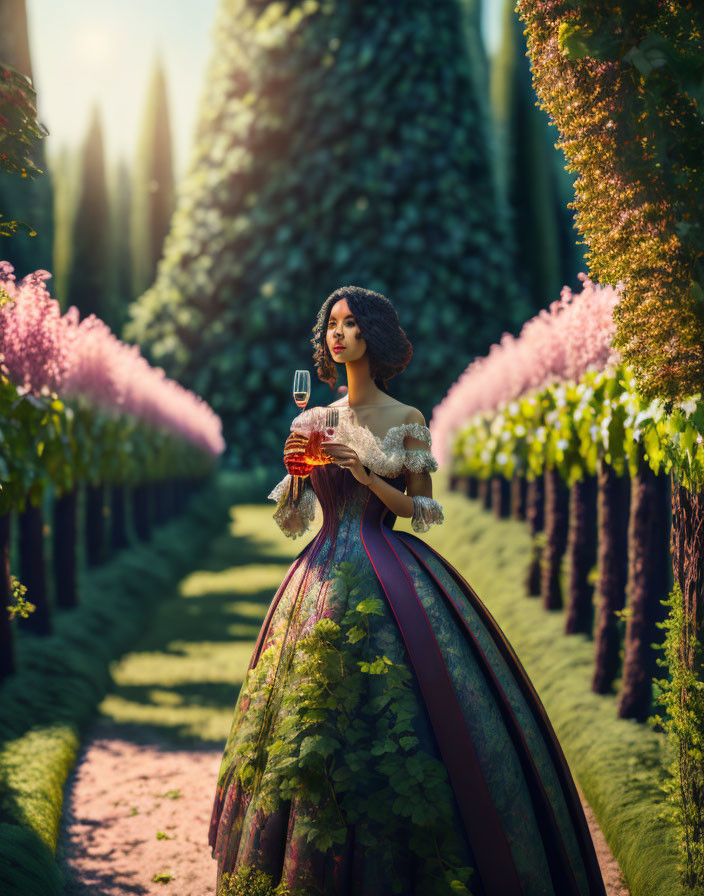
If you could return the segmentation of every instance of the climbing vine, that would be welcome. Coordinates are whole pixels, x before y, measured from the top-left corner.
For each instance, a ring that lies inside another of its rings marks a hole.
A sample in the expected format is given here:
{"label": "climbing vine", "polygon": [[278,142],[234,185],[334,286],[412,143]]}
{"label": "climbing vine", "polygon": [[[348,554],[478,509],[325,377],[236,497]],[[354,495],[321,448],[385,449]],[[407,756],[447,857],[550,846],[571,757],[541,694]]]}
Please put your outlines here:
{"label": "climbing vine", "polygon": [[[340,563],[336,570],[337,582],[350,598],[341,621],[323,617],[298,642],[283,688],[280,707],[269,736],[261,737],[266,698],[251,708],[241,739],[233,754],[237,760],[236,776],[251,795],[256,808],[272,814],[281,804],[296,798],[296,832],[321,853],[346,842],[349,826],[354,825],[356,842],[383,867],[391,869],[393,893],[402,892],[402,863],[408,860],[398,852],[399,844],[407,844],[418,861],[416,888],[417,896],[439,896],[443,893],[470,896],[469,882],[474,870],[462,861],[465,851],[453,812],[453,795],[443,762],[422,748],[416,729],[420,707],[409,668],[376,651],[385,613],[383,601],[374,595],[358,600],[361,582],[351,562]],[[243,686],[245,701],[259,688],[271,688],[277,649],[273,646],[263,653]]]}

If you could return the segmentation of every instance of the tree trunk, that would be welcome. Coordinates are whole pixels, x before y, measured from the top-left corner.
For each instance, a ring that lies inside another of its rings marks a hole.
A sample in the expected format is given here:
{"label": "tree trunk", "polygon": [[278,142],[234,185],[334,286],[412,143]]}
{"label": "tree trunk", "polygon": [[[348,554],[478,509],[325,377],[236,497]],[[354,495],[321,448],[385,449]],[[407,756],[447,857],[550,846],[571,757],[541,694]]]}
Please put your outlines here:
{"label": "tree trunk", "polygon": [[596,562],[596,477],[587,474],[583,479],[572,484],[569,505],[568,554],[570,560],[570,575],[568,609],[565,630],[566,634],[584,633],[591,637],[593,625],[593,598],[594,586],[588,580],[589,575]]}
{"label": "tree trunk", "polygon": [[627,469],[623,476],[618,476],[612,466],[600,459],[597,472],[598,488],[597,508],[598,530],[598,576],[597,587],[598,603],[597,628],[595,636],[595,668],[591,688],[596,693],[608,693],[619,670],[620,623],[616,613],[624,608],[628,565],[628,528],[630,493],[630,480]]}
{"label": "tree trunk", "polygon": [[541,474],[528,482],[527,489],[527,497],[526,518],[529,524],[530,533],[533,537],[544,529],[545,506],[545,473]]}
{"label": "tree trunk", "polygon": [[510,484],[504,475],[495,475],[491,481],[491,503],[494,514],[498,518],[505,518],[509,516],[510,512]]}
{"label": "tree trunk", "polygon": [[465,487],[466,491],[467,498],[477,499],[479,493],[478,488],[478,480],[476,476],[468,476],[466,479],[466,483]]}
{"label": "tree trunk", "polygon": [[526,519],[529,525],[529,530],[533,540],[530,560],[526,578],[526,588],[528,596],[541,596],[541,566],[542,550],[536,537],[544,528],[544,473],[527,483],[526,498]]}
{"label": "tree trunk", "polygon": [[96,566],[105,561],[105,542],[104,487],[102,483],[97,485],[86,484],[86,493],[85,510],[86,563],[90,566]]}
{"label": "tree trunk", "polygon": [[119,550],[128,547],[129,543],[127,529],[125,486],[121,484],[116,484],[111,487],[111,523],[110,538],[112,549]]}
{"label": "tree trunk", "polygon": [[652,679],[657,672],[656,655],[651,646],[652,642],[663,643],[663,630],[656,627],[656,623],[663,620],[666,614],[661,601],[667,596],[668,586],[670,501],[667,476],[655,475],[641,454],[637,475],[632,484],[629,526],[627,604],[629,611],[626,628],[622,687],[618,711],[620,717],[645,721],[650,712],[652,693]]}
{"label": "tree trunk", "polygon": [[140,540],[147,541],[151,538],[151,517],[150,515],[148,485],[142,483],[137,485],[133,489],[133,503],[132,501],[134,526],[137,536]]}
{"label": "tree trunk", "polygon": [[77,586],[77,491],[75,488],[55,498],[54,505],[53,557],[56,603],[57,607],[64,609],[74,608],[78,604]]}
{"label": "tree trunk", "polygon": [[167,494],[167,517],[169,521],[177,514],[177,481],[171,478],[166,482]]}
{"label": "tree trunk", "polygon": [[166,492],[166,484],[164,480],[161,480],[153,484],[155,505],[156,509],[155,512],[157,521],[161,526],[165,523],[168,517],[167,513]]}
{"label": "tree trunk", "polygon": [[27,617],[17,616],[19,629],[38,635],[51,635],[51,622],[46,579],[46,567],[44,545],[44,525],[42,507],[32,505],[28,500],[25,509],[18,515],[19,531],[19,578],[27,590],[26,599],[35,605],[35,610]]}
{"label": "tree trunk", "polygon": [[511,494],[510,501],[510,514],[515,520],[526,520],[527,504],[527,481],[525,475],[516,472],[511,480],[510,490]]}
{"label": "tree trunk", "polygon": [[449,490],[453,492],[458,491],[460,484],[461,477],[454,473],[449,475]]}
{"label": "tree trunk", "polygon": [[490,505],[490,496],[491,482],[490,478],[481,478],[478,483],[477,497],[481,505],[485,508]]}
{"label": "tree trunk", "polygon": [[15,672],[16,668],[12,627],[9,612],[6,607],[12,603],[9,560],[10,554],[11,526],[11,512],[0,515],[0,682]]}
{"label": "tree trunk", "polygon": [[560,574],[562,558],[565,552],[567,537],[569,491],[556,468],[545,470],[545,545],[541,568],[541,593],[544,609],[549,610],[561,609],[563,605]]}

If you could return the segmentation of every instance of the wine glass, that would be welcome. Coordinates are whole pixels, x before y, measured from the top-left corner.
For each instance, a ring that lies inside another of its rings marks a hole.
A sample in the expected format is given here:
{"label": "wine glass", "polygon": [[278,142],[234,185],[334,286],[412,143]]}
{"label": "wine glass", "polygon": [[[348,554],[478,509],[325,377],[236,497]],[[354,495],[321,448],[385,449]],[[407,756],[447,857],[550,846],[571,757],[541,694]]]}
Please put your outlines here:
{"label": "wine glass", "polygon": [[305,369],[299,369],[294,372],[293,387],[293,395],[296,405],[301,408],[305,408],[310,398],[311,384],[310,372]]}
{"label": "wine glass", "polygon": [[[302,409],[306,407],[310,398],[311,386],[311,379],[309,370],[305,369],[298,369],[294,371],[293,386],[293,395],[294,401],[298,407]],[[294,475],[291,482],[290,495],[293,501],[297,502],[300,492],[300,485],[302,477]]]}
{"label": "wine glass", "polygon": [[335,430],[339,422],[339,412],[338,408],[332,407],[328,407],[326,410],[325,435],[329,437],[333,437],[335,433]]}

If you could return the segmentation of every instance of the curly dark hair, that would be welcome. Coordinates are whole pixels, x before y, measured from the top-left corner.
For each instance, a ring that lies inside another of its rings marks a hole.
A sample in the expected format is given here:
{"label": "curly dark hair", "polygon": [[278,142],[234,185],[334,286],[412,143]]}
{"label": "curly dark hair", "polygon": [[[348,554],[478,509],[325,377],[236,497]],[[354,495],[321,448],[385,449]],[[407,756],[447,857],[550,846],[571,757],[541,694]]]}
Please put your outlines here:
{"label": "curly dark hair", "polygon": [[337,366],[331,355],[326,342],[326,335],[331,308],[340,299],[346,298],[350,311],[354,314],[361,336],[366,342],[371,376],[378,388],[388,393],[386,385],[391,378],[404,370],[411,360],[413,352],[411,344],[399,322],[397,314],[390,300],[380,293],[357,286],[345,286],[337,289],[329,295],[318,312],[316,323],[313,328],[314,336],[311,340],[315,350],[313,357],[319,379],[334,388],[337,378]]}

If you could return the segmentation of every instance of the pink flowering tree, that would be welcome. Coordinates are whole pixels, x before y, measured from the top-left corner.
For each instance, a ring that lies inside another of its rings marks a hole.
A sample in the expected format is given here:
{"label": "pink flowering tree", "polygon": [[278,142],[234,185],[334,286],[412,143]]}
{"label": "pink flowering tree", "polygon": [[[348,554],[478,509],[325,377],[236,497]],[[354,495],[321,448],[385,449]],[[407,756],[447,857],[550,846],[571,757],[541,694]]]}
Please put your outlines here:
{"label": "pink flowering tree", "polygon": [[[76,508],[78,483],[86,483],[86,541],[88,561],[96,562],[104,557],[105,486],[110,483],[114,499],[121,498],[123,485],[131,484],[139,497],[132,503],[141,517],[148,492],[177,477],[190,481],[209,472],[225,447],[219,418],[204,401],[150,365],[136,347],[121,342],[95,315],[81,320],[75,306],[63,314],[45,285],[51,273],[39,269],[17,283],[12,265],[0,261],[0,543],[0,599],[5,607],[17,598],[11,614],[20,616],[19,622],[41,635],[51,632],[43,560],[42,497],[49,486],[55,494],[53,527],[58,606],[68,607],[76,603]],[[31,603],[12,593],[9,571],[10,514],[12,510],[20,512],[20,575]],[[4,613],[0,625],[0,652],[4,657],[0,677],[12,671],[11,631]],[[139,537],[148,537],[148,531],[136,526]]]}
{"label": "pink flowering tree", "polygon": [[613,311],[619,300],[620,288],[602,287],[592,282],[583,272],[578,276],[583,285],[581,292],[575,294],[566,286],[562,289],[560,297],[525,323],[518,337],[505,333],[498,344],[492,345],[487,356],[474,359],[449,390],[442,402],[434,408],[430,427],[437,459],[441,467],[447,463],[453,436],[476,412],[491,412],[533,391],[537,391],[553,383],[579,381],[588,370],[602,370],[609,364],[619,363],[620,355],[610,347],[614,331]]}

